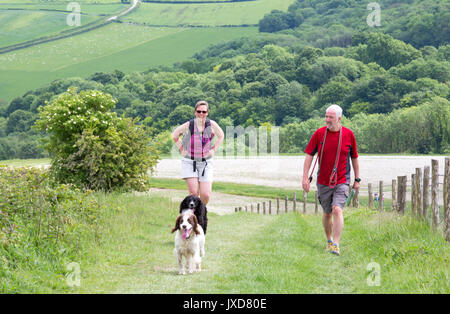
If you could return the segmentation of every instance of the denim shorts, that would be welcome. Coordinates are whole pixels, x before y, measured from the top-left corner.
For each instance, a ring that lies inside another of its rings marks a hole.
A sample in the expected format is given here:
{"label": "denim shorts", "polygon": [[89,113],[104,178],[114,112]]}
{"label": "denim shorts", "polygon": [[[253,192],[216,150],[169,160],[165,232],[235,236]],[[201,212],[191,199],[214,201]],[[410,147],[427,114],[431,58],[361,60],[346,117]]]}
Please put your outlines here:
{"label": "denim shorts", "polygon": [[349,184],[343,183],[345,184],[338,184],[332,189],[327,185],[317,184],[318,194],[318,198],[321,205],[323,209],[324,213],[331,213],[333,206],[337,206],[343,209],[346,203],[349,191]]}

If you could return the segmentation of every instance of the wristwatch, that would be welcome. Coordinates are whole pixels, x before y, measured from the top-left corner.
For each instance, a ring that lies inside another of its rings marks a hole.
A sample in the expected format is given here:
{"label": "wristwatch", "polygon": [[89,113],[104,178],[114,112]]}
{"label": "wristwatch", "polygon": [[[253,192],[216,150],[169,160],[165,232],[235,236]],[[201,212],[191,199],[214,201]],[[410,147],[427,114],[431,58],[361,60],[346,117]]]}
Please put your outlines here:
{"label": "wristwatch", "polygon": [[359,182],[357,183],[361,182],[361,178],[355,178],[355,182]]}

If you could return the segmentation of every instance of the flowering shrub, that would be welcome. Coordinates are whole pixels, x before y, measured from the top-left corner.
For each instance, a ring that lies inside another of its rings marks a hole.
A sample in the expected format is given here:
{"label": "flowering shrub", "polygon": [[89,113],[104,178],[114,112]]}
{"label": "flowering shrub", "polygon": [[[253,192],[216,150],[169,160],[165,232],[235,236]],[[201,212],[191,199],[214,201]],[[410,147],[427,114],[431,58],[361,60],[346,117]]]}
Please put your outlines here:
{"label": "flowering shrub", "polygon": [[137,124],[138,120],[120,117],[115,112],[111,112],[117,102],[111,95],[98,91],[88,90],[77,93],[75,88],[69,88],[67,92],[62,94],[50,104],[44,107],[39,107],[39,118],[36,122],[36,129],[47,131],[46,148],[52,157],[51,172],[59,182],[72,183],[85,188],[96,190],[131,189],[142,190],[147,187],[148,175],[153,169],[159,157],[157,151],[150,146],[150,140],[146,134],[143,126]]}

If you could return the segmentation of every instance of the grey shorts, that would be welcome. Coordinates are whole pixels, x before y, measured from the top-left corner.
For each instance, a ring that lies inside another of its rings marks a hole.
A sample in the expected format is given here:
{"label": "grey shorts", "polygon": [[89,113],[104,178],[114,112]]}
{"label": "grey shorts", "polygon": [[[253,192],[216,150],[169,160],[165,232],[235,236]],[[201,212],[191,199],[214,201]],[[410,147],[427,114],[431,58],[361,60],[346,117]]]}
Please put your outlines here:
{"label": "grey shorts", "polygon": [[323,209],[324,213],[331,213],[333,206],[337,206],[343,209],[346,203],[349,191],[349,184],[338,184],[332,189],[327,185],[317,184],[318,192],[318,198],[321,205]]}
{"label": "grey shorts", "polygon": [[196,171],[193,166],[194,161],[190,159],[186,158],[182,158],[181,165],[181,178],[184,179],[193,177],[198,178],[198,181],[203,182],[213,182],[213,159],[207,159],[205,162],[199,161],[196,162]]}

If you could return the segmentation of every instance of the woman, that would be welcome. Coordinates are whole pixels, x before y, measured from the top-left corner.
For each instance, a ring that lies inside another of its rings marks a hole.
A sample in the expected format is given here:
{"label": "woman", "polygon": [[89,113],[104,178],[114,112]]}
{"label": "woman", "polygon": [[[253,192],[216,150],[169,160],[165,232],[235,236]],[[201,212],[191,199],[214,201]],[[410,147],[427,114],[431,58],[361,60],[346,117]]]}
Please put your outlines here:
{"label": "woman", "polygon": [[[190,195],[200,196],[200,198],[205,205],[208,203],[212,187],[213,173],[213,158],[219,146],[222,144],[224,137],[223,131],[216,122],[207,118],[209,111],[209,104],[205,101],[199,101],[195,106],[194,111],[196,118],[189,121],[176,128],[172,134],[173,139],[182,155],[182,168],[181,175],[186,181]],[[214,136],[218,136],[215,145],[211,144]],[[180,134],[184,134],[183,141],[180,140]]]}

